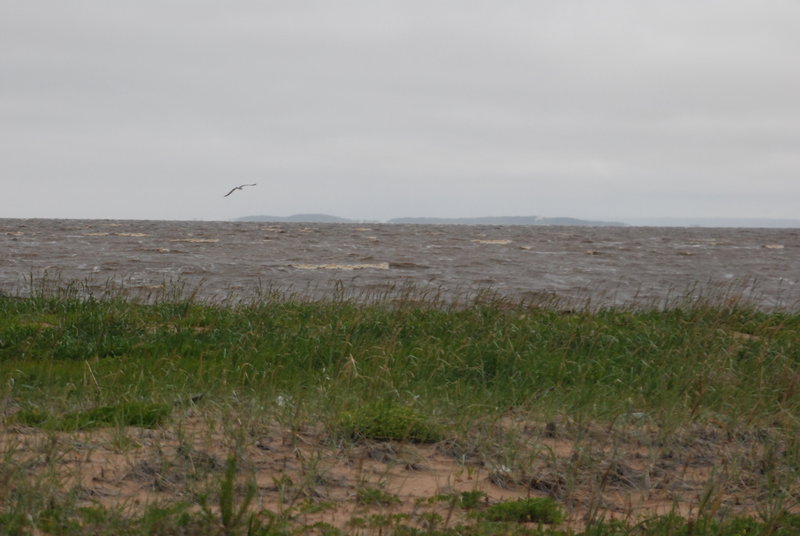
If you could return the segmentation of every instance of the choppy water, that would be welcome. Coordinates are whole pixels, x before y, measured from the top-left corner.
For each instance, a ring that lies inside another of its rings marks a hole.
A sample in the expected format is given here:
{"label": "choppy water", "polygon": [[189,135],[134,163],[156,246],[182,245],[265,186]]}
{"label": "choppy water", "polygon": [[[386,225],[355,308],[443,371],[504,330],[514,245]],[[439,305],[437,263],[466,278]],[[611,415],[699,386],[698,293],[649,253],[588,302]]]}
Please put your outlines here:
{"label": "choppy water", "polygon": [[690,292],[711,296],[722,294],[744,295],[761,307],[800,310],[800,229],[720,229],[698,228],[488,226],[368,224],[326,224],[77,220],[0,220],[0,292],[22,295],[30,291],[31,280],[81,281],[86,289],[111,283],[134,290],[153,291],[166,282],[179,282],[205,299],[247,298],[268,287],[312,297],[329,296],[336,285],[348,295],[373,296],[408,285],[446,297],[469,296],[486,289],[512,298],[540,301],[551,295],[601,306],[616,305],[660,306]]}

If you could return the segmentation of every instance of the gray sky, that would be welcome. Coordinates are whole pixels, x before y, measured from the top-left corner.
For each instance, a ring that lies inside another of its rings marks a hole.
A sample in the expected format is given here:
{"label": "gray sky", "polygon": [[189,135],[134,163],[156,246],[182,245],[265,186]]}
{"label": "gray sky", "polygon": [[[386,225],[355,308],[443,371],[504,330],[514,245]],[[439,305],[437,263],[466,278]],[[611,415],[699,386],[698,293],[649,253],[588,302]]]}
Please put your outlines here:
{"label": "gray sky", "polygon": [[[650,216],[800,218],[800,3],[796,0],[518,0],[208,1],[204,0],[64,1],[0,0],[0,217],[38,217],[148,219],[228,219],[246,215],[321,212],[357,219],[380,220],[402,216],[471,216],[531,215],[613,219]],[[231,186],[251,182],[259,185],[223,198]]]}

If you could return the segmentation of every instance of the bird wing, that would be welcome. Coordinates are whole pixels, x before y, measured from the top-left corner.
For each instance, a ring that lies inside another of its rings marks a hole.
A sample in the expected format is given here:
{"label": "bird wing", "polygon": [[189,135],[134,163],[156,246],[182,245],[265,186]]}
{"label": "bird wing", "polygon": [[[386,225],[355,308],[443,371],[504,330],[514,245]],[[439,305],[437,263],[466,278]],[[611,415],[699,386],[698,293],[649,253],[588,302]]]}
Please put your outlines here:
{"label": "bird wing", "polygon": [[255,183],[251,183],[253,184],[245,184],[234,187],[226,194],[222,197],[226,197],[232,194],[234,191],[243,189],[245,187],[250,186],[254,186],[258,185]]}

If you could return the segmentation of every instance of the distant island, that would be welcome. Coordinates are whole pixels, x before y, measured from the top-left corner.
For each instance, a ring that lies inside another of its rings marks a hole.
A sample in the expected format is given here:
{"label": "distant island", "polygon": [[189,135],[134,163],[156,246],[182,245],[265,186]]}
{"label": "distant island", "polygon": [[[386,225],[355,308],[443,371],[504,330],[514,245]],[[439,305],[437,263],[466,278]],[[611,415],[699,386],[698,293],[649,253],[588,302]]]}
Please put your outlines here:
{"label": "distant island", "polygon": [[551,226],[625,226],[625,223],[619,222],[585,220],[567,217],[514,216],[506,217],[482,217],[460,218],[444,218],[422,217],[397,218],[388,220],[387,223],[408,224],[455,224],[478,225],[528,225]]}
{"label": "distant island", "polygon": [[760,218],[636,218],[625,221],[630,225],[637,226],[670,227],[712,227],[720,228],[724,227],[743,228],[800,228],[800,219]]}
{"label": "distant island", "polygon": [[775,228],[800,228],[800,219],[737,218],[630,218],[620,221],[611,221],[589,220],[567,217],[515,216],[449,218],[424,217],[413,217],[395,218],[384,221],[347,219],[327,214],[309,213],[286,216],[259,215],[242,217],[234,220],[244,222],[344,223],[356,224],[361,223],[464,225],[517,225],[540,226],[640,226],[667,227],[700,227]]}
{"label": "distant island", "polygon": [[[417,217],[395,218],[381,223],[396,224],[483,225],[525,225],[548,226],[626,226],[627,224],[620,222],[595,221],[564,217],[516,216],[506,217],[439,218],[429,217]],[[362,223],[362,221],[343,218],[326,214],[298,214],[284,217],[279,216],[261,215],[238,218],[236,221],[251,222],[286,222],[309,223]]]}

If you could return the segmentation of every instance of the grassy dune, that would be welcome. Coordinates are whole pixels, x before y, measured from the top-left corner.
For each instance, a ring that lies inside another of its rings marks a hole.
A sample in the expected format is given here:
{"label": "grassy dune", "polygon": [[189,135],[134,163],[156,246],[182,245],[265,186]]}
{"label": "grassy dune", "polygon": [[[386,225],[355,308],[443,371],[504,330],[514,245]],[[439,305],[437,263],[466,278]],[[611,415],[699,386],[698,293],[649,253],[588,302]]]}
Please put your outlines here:
{"label": "grassy dune", "polygon": [[[800,396],[800,313],[762,312],[735,300],[715,301],[696,299],[660,310],[563,310],[558,307],[482,297],[459,305],[389,296],[367,303],[336,299],[311,302],[275,297],[225,305],[203,303],[175,294],[145,304],[115,294],[86,299],[66,289],[23,297],[0,296],[0,423],[0,532],[6,534],[596,534],[799,534]],[[436,475],[434,488],[413,484],[426,475]]]}

